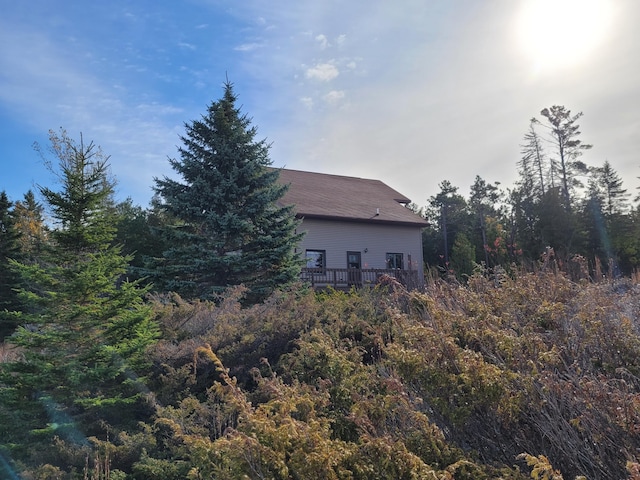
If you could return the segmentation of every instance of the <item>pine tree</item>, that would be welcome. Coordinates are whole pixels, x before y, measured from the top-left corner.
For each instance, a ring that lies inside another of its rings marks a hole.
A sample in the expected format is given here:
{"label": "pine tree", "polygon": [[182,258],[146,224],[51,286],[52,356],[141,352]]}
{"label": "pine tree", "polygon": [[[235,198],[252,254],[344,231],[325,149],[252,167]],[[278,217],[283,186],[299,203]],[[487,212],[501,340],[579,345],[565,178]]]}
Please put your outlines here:
{"label": "pine tree", "polygon": [[561,187],[557,187],[547,191],[537,206],[538,216],[537,229],[543,246],[553,248],[557,257],[563,260],[570,258],[571,254],[575,253],[574,247],[576,232],[576,216],[565,208],[564,198]]}
{"label": "pine tree", "polygon": [[150,308],[143,303],[144,290],[122,279],[129,259],[111,244],[114,234],[111,200],[115,184],[109,177],[108,158],[93,144],[75,143],[62,129],[60,133],[50,132],[51,152],[60,159],[58,169],[48,163],[61,182],[60,192],[41,186],[40,191],[50,209],[54,226],[50,242],[35,262],[15,264],[25,287],[19,294],[28,307],[23,316],[23,324],[9,340],[22,352],[20,359],[0,365],[0,438],[2,442],[28,442],[45,441],[55,436],[76,444],[83,443],[90,427],[97,428],[99,423],[122,424],[128,419],[135,420],[136,414],[146,403],[142,376],[147,365],[146,349],[156,340],[158,332]]}
{"label": "pine tree", "polygon": [[551,142],[557,155],[555,162],[560,170],[561,192],[565,208],[570,212],[572,203],[572,193],[575,187],[581,185],[577,175],[587,173],[587,166],[579,158],[585,150],[590,149],[592,145],[583,143],[579,138],[581,133],[576,122],[583,115],[582,111],[572,116],[571,111],[562,106],[555,105],[541,110],[541,115],[547,119],[548,124],[542,124],[550,130]]}
{"label": "pine tree", "polygon": [[[603,194],[596,181],[592,179],[589,184],[588,193],[578,217],[581,225],[580,232],[580,236],[582,241],[581,250],[589,261],[591,266],[592,274],[598,269],[599,275],[607,273],[606,268],[614,256],[611,244],[608,225],[606,219],[605,206],[603,202]],[[597,264],[600,268],[595,268]]]}
{"label": "pine tree", "polygon": [[291,207],[281,207],[276,204],[287,188],[277,183],[278,171],[270,168],[269,145],[262,141],[255,141],[256,129],[235,105],[237,98],[230,83],[226,83],[223,97],[209,106],[206,114],[199,120],[186,124],[186,135],[181,138],[184,146],[179,149],[180,160],[170,159],[171,167],[182,177],[182,182],[168,178],[156,179],[156,190],[167,214],[179,220],[164,232],[170,248],[152,266],[152,273],[159,288],[176,292],[188,298],[212,299],[230,285],[243,284],[249,288],[248,300],[258,301],[278,287],[291,282],[297,277],[300,265],[293,249],[300,237],[294,232],[297,224]]}

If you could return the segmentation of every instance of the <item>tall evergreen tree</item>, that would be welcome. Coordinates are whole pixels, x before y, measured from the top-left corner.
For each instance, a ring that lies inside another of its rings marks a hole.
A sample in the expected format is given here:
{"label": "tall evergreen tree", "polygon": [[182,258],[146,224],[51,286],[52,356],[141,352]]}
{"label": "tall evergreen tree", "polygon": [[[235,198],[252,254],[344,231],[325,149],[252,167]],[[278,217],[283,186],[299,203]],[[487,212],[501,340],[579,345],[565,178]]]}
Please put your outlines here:
{"label": "tall evergreen tree", "polygon": [[0,341],[15,328],[15,323],[12,316],[7,312],[18,310],[20,305],[17,292],[19,284],[19,276],[12,267],[11,260],[18,260],[21,254],[20,247],[20,236],[18,231],[15,227],[15,218],[11,209],[12,205],[5,191],[0,192]]}
{"label": "tall evergreen tree", "polygon": [[141,375],[148,362],[146,351],[159,334],[150,309],[143,301],[144,291],[136,285],[122,280],[128,261],[112,243],[114,232],[111,202],[114,184],[109,178],[108,158],[93,144],[75,143],[62,129],[60,134],[50,133],[53,154],[60,160],[58,169],[49,163],[62,184],[59,192],[43,186],[40,191],[51,211],[51,217],[55,227],[51,233],[51,242],[35,262],[14,264],[21,276],[24,286],[19,295],[29,307],[22,317],[24,323],[9,340],[20,349],[21,358],[0,365],[0,443],[44,443],[55,437],[74,443],[86,443],[85,435],[99,433],[86,430],[90,426],[122,424],[126,419],[135,420],[140,408],[146,408],[145,391]]}
{"label": "tall evergreen tree", "polygon": [[575,252],[575,246],[574,242],[576,234],[576,225],[577,219],[573,212],[566,209],[565,200],[560,187],[548,190],[541,200],[537,208],[539,216],[537,226],[543,248],[549,247],[553,248],[557,257],[566,260]]}
{"label": "tall evergreen tree", "polygon": [[184,145],[179,149],[180,160],[170,159],[171,166],[182,177],[182,181],[167,178],[156,179],[156,190],[167,213],[179,221],[164,231],[170,247],[152,266],[156,281],[162,289],[174,291],[189,298],[213,298],[230,285],[243,284],[249,288],[248,301],[258,301],[275,289],[294,280],[299,273],[300,263],[293,250],[299,238],[295,231],[297,223],[291,206],[281,207],[277,203],[287,189],[277,183],[278,171],[270,168],[269,146],[264,140],[255,141],[256,129],[236,105],[237,98],[231,84],[226,82],[222,99],[211,104],[203,117],[186,125],[186,135],[180,138]]}
{"label": "tall evergreen tree", "polygon": [[535,124],[539,123],[534,117],[530,122],[529,130],[524,137],[525,143],[521,145],[521,159],[519,163],[521,180],[531,192],[535,193],[538,199],[544,195],[548,186],[546,180],[549,173],[549,167],[543,147],[542,140],[535,128]]}
{"label": "tall evergreen tree", "polygon": [[47,239],[48,231],[44,218],[44,208],[36,199],[32,190],[29,190],[24,196],[23,200],[16,201],[14,206],[13,213],[15,220],[15,227],[20,233],[20,241],[21,251],[25,259],[35,259],[41,253]]}
{"label": "tall evergreen tree", "polygon": [[623,187],[623,181],[608,161],[605,161],[602,167],[595,169],[596,175],[596,179],[602,193],[605,213],[611,218],[616,214],[624,214],[628,209],[628,198],[630,195]]}
{"label": "tall evergreen tree", "polygon": [[629,209],[628,198],[630,194],[624,189],[622,180],[609,162],[605,161],[602,167],[592,169],[592,175],[590,189],[591,193],[590,198],[597,196],[601,209],[601,219],[599,223],[602,226],[599,233],[606,248],[607,258],[607,263],[613,263],[614,271],[609,273],[617,275],[622,272],[629,274],[632,269],[631,259],[635,254],[635,236],[631,216],[628,215]]}
{"label": "tall evergreen tree", "polygon": [[508,212],[507,217],[509,243],[512,249],[510,253],[514,261],[517,259],[529,265],[539,259],[539,255],[544,251],[545,245],[543,245],[540,237],[539,224],[540,204],[541,200],[538,200],[530,189],[528,189],[529,184],[522,182],[514,188],[508,191],[507,200],[507,208]]}
{"label": "tall evergreen tree", "polygon": [[561,193],[565,208],[570,211],[572,203],[572,193],[575,187],[580,185],[579,174],[587,174],[588,168],[579,158],[585,150],[590,149],[593,145],[581,143],[579,126],[576,122],[582,116],[582,112],[572,115],[570,110],[562,106],[555,105],[541,110],[541,115],[546,118],[547,124],[542,124],[549,129],[552,144],[557,156],[555,160],[559,170],[561,183]]}
{"label": "tall evergreen tree", "polygon": [[[442,268],[449,269],[450,255],[458,233],[466,233],[469,226],[469,216],[467,207],[467,203],[463,196],[458,193],[458,187],[453,186],[450,181],[444,180],[439,184],[440,192],[429,199],[430,208],[427,211],[427,217],[432,225],[436,228],[435,234],[433,237],[436,243],[435,250],[440,258],[440,261],[433,259]],[[429,250],[428,246],[422,246],[425,251]]]}
{"label": "tall evergreen tree", "polygon": [[581,226],[580,230],[582,243],[580,250],[589,261],[591,273],[595,274],[597,270],[599,275],[607,273],[607,268],[610,260],[613,260],[614,254],[611,243],[609,226],[606,217],[603,192],[595,179],[591,179],[589,183],[588,193],[578,217]]}
{"label": "tall evergreen tree", "polygon": [[471,189],[468,204],[470,212],[475,218],[475,223],[474,230],[480,233],[480,242],[476,242],[476,258],[483,258],[487,268],[491,267],[489,257],[487,234],[487,216],[496,219],[499,215],[497,205],[501,196],[497,182],[493,184],[488,183],[478,175],[477,175]]}

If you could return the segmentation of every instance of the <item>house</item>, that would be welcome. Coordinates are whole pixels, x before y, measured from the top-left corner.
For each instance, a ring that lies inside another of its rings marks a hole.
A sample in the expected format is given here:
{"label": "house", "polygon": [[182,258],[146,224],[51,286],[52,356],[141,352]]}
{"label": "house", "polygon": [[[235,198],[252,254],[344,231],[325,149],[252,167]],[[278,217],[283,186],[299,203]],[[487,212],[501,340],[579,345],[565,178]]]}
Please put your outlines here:
{"label": "house", "polygon": [[406,207],[410,200],[381,181],[359,178],[285,169],[280,169],[279,183],[290,185],[289,189],[280,201],[281,205],[294,205],[296,216],[302,221],[297,231],[306,233],[295,251],[307,261],[302,270],[302,278],[315,286],[333,286],[337,288],[347,288],[375,283],[383,275],[390,275],[412,288],[421,286],[424,280],[421,230],[428,225],[424,219]]}

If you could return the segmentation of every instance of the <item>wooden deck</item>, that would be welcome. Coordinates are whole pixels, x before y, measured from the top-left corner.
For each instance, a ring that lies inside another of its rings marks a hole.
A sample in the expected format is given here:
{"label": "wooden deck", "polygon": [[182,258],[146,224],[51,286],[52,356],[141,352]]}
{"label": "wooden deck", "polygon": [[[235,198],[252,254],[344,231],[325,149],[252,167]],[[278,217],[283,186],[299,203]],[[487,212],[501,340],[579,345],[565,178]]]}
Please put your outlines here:
{"label": "wooden deck", "polygon": [[394,278],[409,289],[418,288],[421,284],[417,271],[413,270],[387,269],[349,269],[345,268],[341,269],[331,268],[302,268],[301,273],[301,279],[309,284],[314,288],[322,288],[331,287],[342,290],[349,289],[353,287],[358,288],[365,286],[372,286],[378,283],[380,279],[384,274]]}

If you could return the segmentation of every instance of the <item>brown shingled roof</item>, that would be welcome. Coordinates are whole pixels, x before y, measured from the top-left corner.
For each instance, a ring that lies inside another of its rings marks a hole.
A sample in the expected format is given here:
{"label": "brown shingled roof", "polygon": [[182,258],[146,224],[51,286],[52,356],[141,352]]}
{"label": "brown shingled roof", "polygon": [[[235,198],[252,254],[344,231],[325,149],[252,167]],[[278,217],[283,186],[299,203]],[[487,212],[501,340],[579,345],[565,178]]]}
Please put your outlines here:
{"label": "brown shingled roof", "polygon": [[378,180],[374,180],[285,169],[278,169],[280,173],[279,182],[289,185],[289,189],[280,202],[285,205],[295,205],[296,213],[299,217],[386,223],[396,223],[426,227],[427,221],[402,205],[411,202],[408,198]]}

